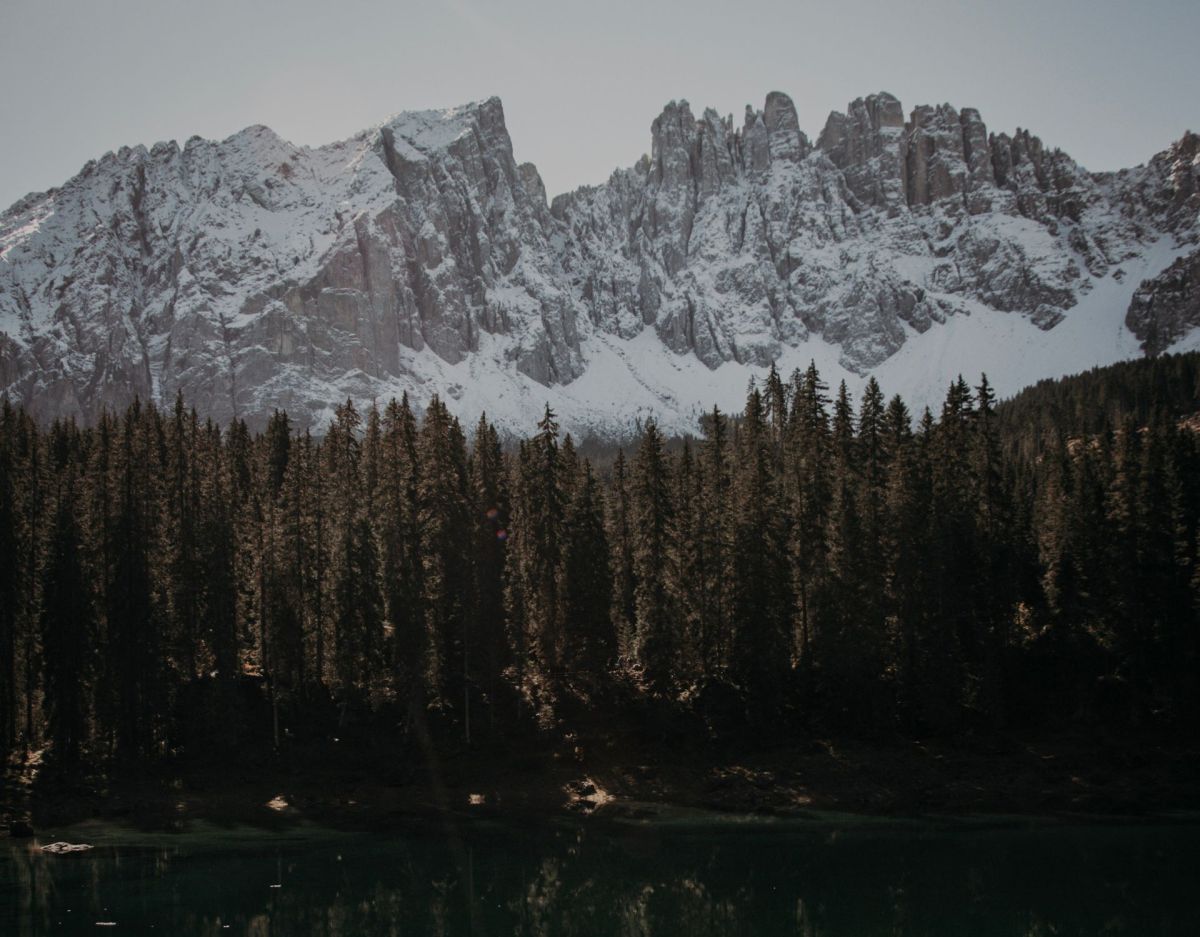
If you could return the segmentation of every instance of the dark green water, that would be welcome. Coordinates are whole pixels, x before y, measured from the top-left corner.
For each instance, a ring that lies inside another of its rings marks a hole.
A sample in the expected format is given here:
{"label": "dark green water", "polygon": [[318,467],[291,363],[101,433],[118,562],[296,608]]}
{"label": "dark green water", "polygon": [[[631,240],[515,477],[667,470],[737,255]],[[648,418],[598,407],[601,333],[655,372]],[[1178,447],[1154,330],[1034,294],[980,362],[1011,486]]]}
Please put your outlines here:
{"label": "dark green water", "polygon": [[1023,822],[950,828],[926,824],[742,823],[729,822],[525,825],[510,823],[437,825],[389,834],[343,834],[313,829],[278,834],[253,830],[201,830],[173,836],[96,827],[69,832],[98,844],[90,854],[46,856],[27,842],[0,842],[0,935],[72,934],[267,935],[501,935],[829,935],[1048,935],[1198,935],[1200,929],[1200,824],[1086,825]]}

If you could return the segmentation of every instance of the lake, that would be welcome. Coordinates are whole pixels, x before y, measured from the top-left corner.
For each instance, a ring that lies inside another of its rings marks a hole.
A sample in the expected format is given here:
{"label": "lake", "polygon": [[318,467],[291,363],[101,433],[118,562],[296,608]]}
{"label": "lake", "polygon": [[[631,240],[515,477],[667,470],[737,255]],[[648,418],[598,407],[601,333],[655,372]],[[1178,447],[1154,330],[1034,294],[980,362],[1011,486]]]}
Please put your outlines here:
{"label": "lake", "polygon": [[57,838],[96,843],[92,852],[59,856],[42,853],[31,841],[0,841],[0,934],[331,935],[361,937],[380,935],[688,935],[855,935],[1057,935],[1200,935],[1200,821],[1147,823],[1067,823],[1052,821],[865,821],[848,818],[776,821],[722,818],[612,822],[432,821],[385,833],[341,833],[308,826],[281,831],[202,826],[180,834],[149,833],[98,825],[54,832]]}

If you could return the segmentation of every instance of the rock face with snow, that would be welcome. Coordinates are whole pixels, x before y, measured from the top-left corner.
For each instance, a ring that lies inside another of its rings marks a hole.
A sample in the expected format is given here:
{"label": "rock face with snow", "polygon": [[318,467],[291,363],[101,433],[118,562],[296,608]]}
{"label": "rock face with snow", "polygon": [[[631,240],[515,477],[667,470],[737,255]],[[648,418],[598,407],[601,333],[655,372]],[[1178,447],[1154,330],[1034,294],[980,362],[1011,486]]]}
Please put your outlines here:
{"label": "rock face with snow", "polygon": [[406,114],[342,143],[314,150],[290,145],[264,127],[253,127],[219,144],[193,138],[181,149],[173,143],[122,150],[92,163],[60,190],[26,199],[3,216],[0,303],[6,328],[0,378],[10,394],[41,413],[93,413],[98,406],[183,392],[203,410],[222,420],[237,415],[259,420],[274,407],[286,407],[306,423],[339,397],[371,397],[379,385],[412,376],[411,360],[429,354],[454,365],[478,351],[481,332],[507,335],[507,364],[538,382],[571,381],[582,369],[575,323],[578,305],[556,282],[551,218],[536,170],[515,162],[498,99],[451,111]]}
{"label": "rock face with snow", "polygon": [[619,434],[637,417],[655,414],[673,429],[690,429],[700,408],[736,405],[747,378],[774,361],[785,367],[815,357],[834,379],[880,374],[920,404],[978,361],[1002,390],[1014,391],[1025,381],[1188,342],[1200,319],[1196,296],[1200,207],[1198,138],[1190,134],[1140,168],[1094,175],[1026,131],[992,135],[975,109],[920,106],[905,116],[899,100],[881,92],[830,115],[815,143],[801,130],[791,98],[774,91],[740,122],[673,101],[651,125],[651,154],[607,181],[548,201],[535,167],[516,163],[498,99],[448,110],[401,114],[348,140],[316,149],[291,145],[260,126],[219,142],[193,140],[110,152],[57,190],[29,196],[0,216],[0,389],[41,417],[93,415],[138,396],[165,402],[179,390],[206,415],[261,424],[274,408],[286,408],[301,425],[321,425],[338,400],[381,398],[407,391],[419,405],[437,392],[467,416],[485,409],[508,428],[524,432],[548,400],[571,428]]}
{"label": "rock face with snow", "polygon": [[1177,260],[1155,277],[1143,282],[1133,296],[1127,319],[1129,326],[1142,340],[1144,349],[1151,354],[1159,353],[1170,347],[1200,325],[1200,250],[1188,256]]}

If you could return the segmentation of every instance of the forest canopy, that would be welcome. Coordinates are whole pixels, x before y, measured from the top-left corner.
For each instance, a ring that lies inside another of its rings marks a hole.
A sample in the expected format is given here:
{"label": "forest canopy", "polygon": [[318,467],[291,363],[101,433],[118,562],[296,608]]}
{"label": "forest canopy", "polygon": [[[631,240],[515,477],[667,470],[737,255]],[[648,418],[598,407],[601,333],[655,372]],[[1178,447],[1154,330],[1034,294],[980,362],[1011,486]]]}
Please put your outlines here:
{"label": "forest canopy", "polygon": [[1147,359],[1037,386],[998,406],[987,381],[952,383],[939,413],[915,414],[871,380],[859,400],[825,386],[815,368],[751,386],[741,414],[708,413],[699,439],[668,440],[648,421],[635,446],[592,464],[547,410],[534,435],[506,446],[485,416],[468,432],[436,397],[419,417],[404,399],[362,412],[346,401],[322,439],[296,431],[281,411],[260,434],[203,420],[180,399],[166,412],[138,402],[85,428],[67,420],[44,428],[5,402],[0,432],[0,754],[44,748],[61,765],[142,762],[186,753],[231,751],[253,736],[279,747],[353,724],[396,740],[433,725],[432,744],[570,732],[573,705],[603,713],[655,699],[683,714],[678,729],[715,739],[734,731],[780,744],[817,733],[949,736],[1047,724],[1194,727],[1198,711],[1199,356]]}

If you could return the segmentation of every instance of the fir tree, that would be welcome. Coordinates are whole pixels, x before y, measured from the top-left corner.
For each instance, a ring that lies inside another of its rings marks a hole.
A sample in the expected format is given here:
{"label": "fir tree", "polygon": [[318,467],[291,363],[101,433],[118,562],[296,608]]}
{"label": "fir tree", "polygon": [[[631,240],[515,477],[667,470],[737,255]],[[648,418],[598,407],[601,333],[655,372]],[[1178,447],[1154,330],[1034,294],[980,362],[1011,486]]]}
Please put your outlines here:
{"label": "fir tree", "polygon": [[470,645],[474,649],[472,667],[478,687],[489,707],[489,714],[493,719],[502,684],[503,674],[509,663],[508,645],[505,626],[504,579],[510,508],[506,466],[497,431],[483,415],[480,419],[475,434],[469,469],[472,513],[475,519],[472,564],[474,571],[475,612],[472,617],[473,635]]}
{"label": "fir tree", "polygon": [[392,633],[390,657],[395,691],[400,697],[409,699],[412,709],[423,696],[427,649],[424,612],[422,605],[421,547],[418,523],[418,494],[419,478],[416,423],[406,395],[399,401],[391,400],[385,410],[383,421],[379,531],[384,571],[383,592],[385,615]]}
{"label": "fir tree", "polygon": [[512,525],[508,552],[509,610],[516,635],[519,681],[532,676],[536,682],[523,688],[527,695],[536,695],[536,683],[553,682],[560,670],[563,639],[559,591],[562,556],[562,530],[565,512],[561,481],[561,465],[557,438],[558,428],[553,412],[547,407],[536,434],[521,450],[516,469]]}
{"label": "fir tree", "polygon": [[153,411],[146,412],[135,402],[123,419],[117,456],[115,517],[112,529],[112,577],[106,589],[107,621],[105,676],[108,689],[114,696],[116,752],[125,760],[153,755],[161,739],[163,706],[161,620],[154,594],[150,547],[156,536],[153,507],[157,502],[152,481],[156,470],[152,460]]}
{"label": "fir tree", "polygon": [[632,555],[635,592],[634,652],[647,685],[654,691],[665,691],[670,687],[678,642],[677,613],[669,580],[675,507],[671,496],[669,464],[662,436],[653,420],[646,422],[635,461],[631,490],[634,522]]}
{"label": "fir tree", "polygon": [[811,364],[805,373],[793,375],[792,409],[787,444],[788,452],[783,475],[787,512],[791,519],[787,546],[791,583],[795,599],[791,632],[792,655],[806,678],[815,663],[815,620],[819,615],[818,603],[828,569],[826,528],[831,496],[831,450],[826,391],[815,365]]}
{"label": "fir tree", "polygon": [[419,435],[418,526],[421,555],[422,599],[429,652],[425,686],[430,702],[453,708],[463,699],[470,680],[467,624],[473,609],[473,572],[470,565],[470,539],[463,533],[468,530],[470,516],[465,441],[458,423],[436,397],[428,407]]}
{"label": "fir tree", "polygon": [[612,558],[611,564],[613,579],[612,610],[614,629],[620,654],[631,661],[634,655],[637,579],[634,560],[634,517],[627,464],[623,449],[619,449],[613,467],[610,492],[607,528]]}
{"label": "fir tree", "polygon": [[755,707],[766,712],[778,705],[792,658],[791,648],[786,537],[777,486],[771,470],[772,459],[769,433],[761,394],[753,389],[748,397],[737,439],[737,466],[733,479],[733,579],[731,610],[733,638],[731,661],[733,676],[743,687],[756,687]]}
{"label": "fir tree", "polygon": [[186,411],[181,393],[177,395],[167,436],[168,458],[167,469],[168,473],[165,533],[172,619],[171,638],[175,657],[183,678],[190,681],[196,673],[196,651],[200,633],[200,606],[204,585],[199,576],[197,520],[199,479],[195,459],[199,418],[194,411]]}
{"label": "fir tree", "polygon": [[729,459],[729,433],[727,420],[718,408],[714,407],[705,424],[705,437],[698,460],[697,483],[698,494],[693,504],[701,560],[695,584],[699,609],[696,639],[702,674],[715,675],[727,666],[732,642],[729,630],[730,584],[732,577],[731,559],[733,551],[728,520],[730,508],[731,482]]}
{"label": "fir tree", "polygon": [[198,514],[198,552],[200,578],[203,584],[200,619],[204,622],[203,635],[213,670],[228,696],[231,682],[241,673],[238,657],[235,504],[230,473],[219,428],[209,421],[201,434],[198,458],[203,465]]}
{"label": "fir tree", "polygon": [[16,747],[17,732],[18,695],[16,666],[18,642],[17,633],[20,596],[20,572],[15,559],[18,554],[19,534],[19,512],[18,465],[15,448],[19,414],[5,398],[0,405],[0,521],[0,553],[5,559],[0,565],[0,761]]}
{"label": "fir tree", "polygon": [[563,623],[567,638],[565,645],[570,669],[584,676],[595,686],[607,673],[607,666],[615,655],[616,641],[611,615],[612,581],[609,559],[609,546],[605,532],[603,497],[590,465],[585,463],[580,480],[573,487],[573,495],[567,507],[564,523],[565,546],[562,571]]}
{"label": "fir tree", "polygon": [[55,510],[43,574],[43,603],[41,613],[42,680],[45,716],[56,759],[66,764],[75,764],[87,741],[89,710],[88,702],[93,674],[93,650],[95,646],[95,620],[91,592],[86,577],[81,528],[76,518],[77,488],[75,458],[67,457],[59,467]]}

